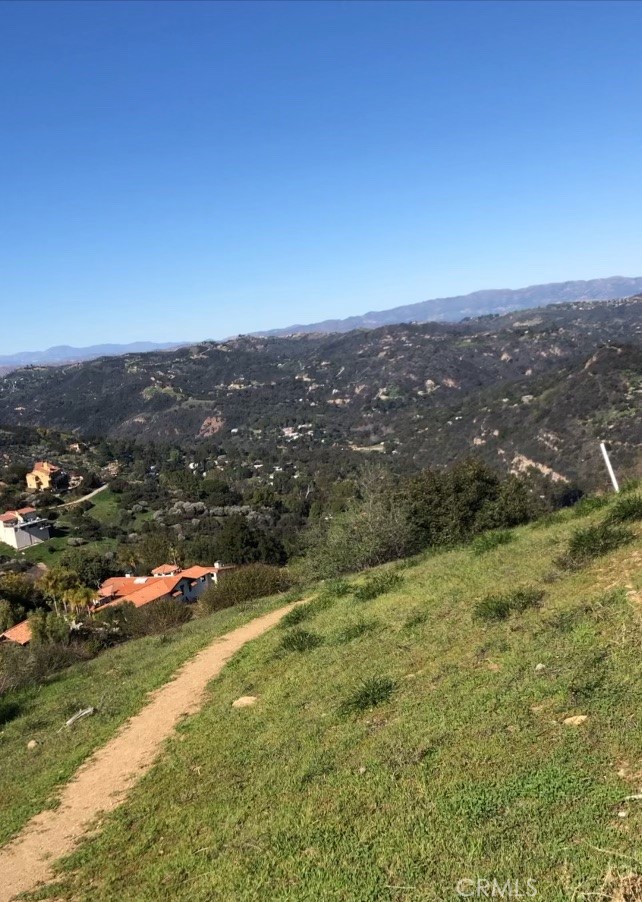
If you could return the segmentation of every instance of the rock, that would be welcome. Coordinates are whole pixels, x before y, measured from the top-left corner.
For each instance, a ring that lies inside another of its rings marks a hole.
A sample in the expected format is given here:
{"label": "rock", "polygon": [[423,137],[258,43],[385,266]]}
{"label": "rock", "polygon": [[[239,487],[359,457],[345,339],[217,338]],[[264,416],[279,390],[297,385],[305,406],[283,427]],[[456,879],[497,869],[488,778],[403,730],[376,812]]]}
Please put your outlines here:
{"label": "rock", "polygon": [[32,750],[33,750],[37,747],[37,743],[38,744],[36,740],[32,739],[27,744],[27,749]]}
{"label": "rock", "polygon": [[258,701],[257,697],[253,696],[242,696],[236,700],[232,703],[232,707],[237,708],[242,708],[254,705]]}
{"label": "rock", "polygon": [[365,766],[361,766],[360,768],[359,766],[358,773],[361,775],[365,774],[367,769],[366,768]]}
{"label": "rock", "polygon": [[71,547],[79,547],[88,543],[84,538],[80,537],[69,537],[67,540],[67,544]]}
{"label": "rock", "polygon": [[546,670],[546,665],[542,663],[538,663],[535,668],[535,673],[540,673]]}
{"label": "rock", "polygon": [[563,724],[566,725],[577,726],[582,724],[588,719],[588,715],[576,715],[567,717],[563,720]]}

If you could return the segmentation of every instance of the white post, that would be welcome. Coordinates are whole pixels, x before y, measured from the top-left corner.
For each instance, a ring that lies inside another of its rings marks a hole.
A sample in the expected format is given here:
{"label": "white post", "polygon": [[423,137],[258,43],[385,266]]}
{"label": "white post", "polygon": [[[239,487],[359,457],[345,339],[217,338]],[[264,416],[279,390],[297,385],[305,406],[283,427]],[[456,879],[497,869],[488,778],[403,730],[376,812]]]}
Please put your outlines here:
{"label": "white post", "polygon": [[600,447],[610,478],[616,493],[619,492],[619,487],[617,479],[614,471],[604,442],[600,442]]}

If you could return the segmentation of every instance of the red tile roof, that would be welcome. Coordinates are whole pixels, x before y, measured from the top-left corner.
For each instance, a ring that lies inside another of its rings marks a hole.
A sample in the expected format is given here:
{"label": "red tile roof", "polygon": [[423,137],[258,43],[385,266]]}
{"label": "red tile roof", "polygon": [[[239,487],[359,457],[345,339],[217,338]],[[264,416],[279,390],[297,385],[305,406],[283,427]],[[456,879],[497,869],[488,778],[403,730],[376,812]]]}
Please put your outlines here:
{"label": "red tile roof", "polygon": [[18,519],[18,516],[24,516],[31,513],[35,513],[36,509],[32,507],[27,507],[19,509],[5,512],[4,514],[0,516],[0,522],[4,522],[6,523]]}
{"label": "red tile roof", "polygon": [[2,633],[1,636],[10,641],[13,641],[21,645],[27,645],[31,640],[31,627],[28,621],[26,620],[15,625]]}
{"label": "red tile roof", "polygon": [[190,579],[196,579],[206,575],[211,575],[217,572],[217,568],[209,567],[205,567],[196,565],[184,570],[179,571],[180,575]]}
{"label": "red tile roof", "polygon": [[155,568],[151,571],[153,576],[162,575],[170,575],[181,569],[178,565],[164,564],[160,566]]}
{"label": "red tile roof", "polygon": [[131,602],[137,607],[143,606],[151,602],[172,594],[181,581],[182,577],[178,575],[171,577],[156,578],[150,577],[127,593],[118,593],[117,597],[100,608],[101,609],[106,607],[113,606],[127,602]]}

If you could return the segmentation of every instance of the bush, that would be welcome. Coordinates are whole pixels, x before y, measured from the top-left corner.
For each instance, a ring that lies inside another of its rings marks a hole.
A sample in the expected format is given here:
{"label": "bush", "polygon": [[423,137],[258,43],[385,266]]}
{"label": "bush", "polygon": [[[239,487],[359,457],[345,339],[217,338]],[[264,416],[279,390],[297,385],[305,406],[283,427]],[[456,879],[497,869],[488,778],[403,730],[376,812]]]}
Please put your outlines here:
{"label": "bush", "polygon": [[607,518],[607,523],[621,523],[642,520],[642,495],[638,494],[621,496],[613,506]]}
{"label": "bush", "polygon": [[344,714],[357,713],[365,711],[382,704],[390,698],[395,688],[395,684],[393,680],[387,677],[373,677],[363,681],[359,688],[341,705],[340,712]]}
{"label": "bush", "polygon": [[608,522],[603,522],[596,525],[574,531],[569,541],[566,553],[556,560],[557,565],[568,570],[580,567],[597,557],[608,553],[630,542],[634,537],[633,533],[625,528],[613,526]]}
{"label": "bush", "polygon": [[162,599],[144,606],[135,610],[132,626],[132,636],[143,636],[164,634],[171,630],[181,626],[192,619],[192,610],[185,603],[172,599]]}
{"label": "bush", "polygon": [[198,605],[201,612],[207,614],[256,599],[281,593],[286,591],[294,584],[290,575],[285,569],[258,563],[249,565],[227,573],[220,574],[218,584],[211,587],[203,594],[199,600]]}
{"label": "bush", "polygon": [[294,629],[283,637],[281,641],[281,648],[287,651],[295,651],[300,652],[310,650],[318,646],[322,643],[321,637],[316,634],[300,629]]}
{"label": "bush", "polygon": [[359,601],[368,601],[393,590],[403,583],[403,578],[400,574],[393,571],[380,572],[369,576],[363,583],[354,589],[354,598]]}
{"label": "bush", "polygon": [[472,544],[473,553],[477,555],[482,555],[502,545],[510,543],[514,540],[514,536],[512,532],[505,530],[498,530],[484,533],[475,538]]}
{"label": "bush", "polygon": [[530,586],[507,593],[487,596],[476,603],[473,613],[474,618],[485,621],[497,621],[506,619],[513,613],[520,613],[531,607],[538,606],[544,595],[544,591]]}

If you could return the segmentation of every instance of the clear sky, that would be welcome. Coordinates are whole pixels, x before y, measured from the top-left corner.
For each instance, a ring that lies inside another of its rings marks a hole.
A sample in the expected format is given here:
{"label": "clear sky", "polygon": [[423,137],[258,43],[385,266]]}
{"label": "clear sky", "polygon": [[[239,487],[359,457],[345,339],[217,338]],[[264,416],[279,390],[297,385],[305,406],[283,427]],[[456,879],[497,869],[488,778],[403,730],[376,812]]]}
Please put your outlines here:
{"label": "clear sky", "polygon": [[379,309],[479,289],[614,275],[642,276],[642,2],[268,2],[12,2],[0,2],[0,353],[66,344],[210,338]]}

